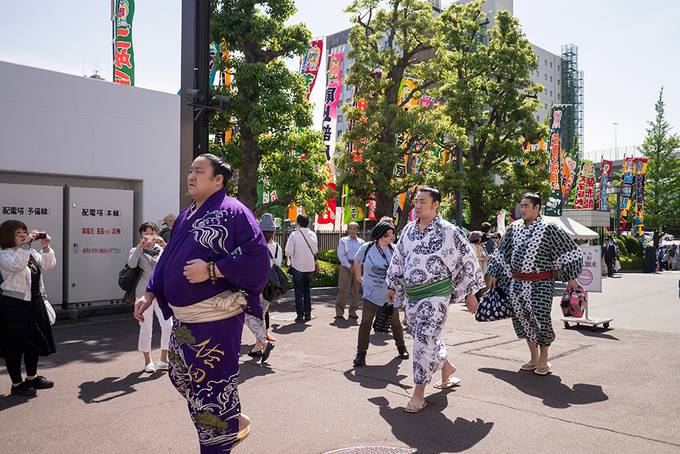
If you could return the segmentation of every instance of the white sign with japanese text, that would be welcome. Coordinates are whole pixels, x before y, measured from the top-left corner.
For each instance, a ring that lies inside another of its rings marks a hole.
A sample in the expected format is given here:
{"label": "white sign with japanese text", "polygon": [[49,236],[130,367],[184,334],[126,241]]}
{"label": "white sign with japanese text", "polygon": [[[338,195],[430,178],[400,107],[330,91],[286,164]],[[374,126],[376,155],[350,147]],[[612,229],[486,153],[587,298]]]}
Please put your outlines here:
{"label": "white sign with japanese text", "polygon": [[70,187],[68,191],[69,222],[68,275],[68,303],[74,303],[118,300],[123,297],[123,292],[117,285],[118,274],[127,262],[128,255],[132,245],[132,240],[136,238],[133,222],[133,190],[81,188]]}
{"label": "white sign with japanese text", "polygon": [[[12,219],[22,221],[30,231],[34,229],[47,232],[52,239],[51,246],[55,252],[57,263],[54,268],[44,271],[43,277],[47,299],[55,306],[61,305],[63,297],[63,265],[64,261],[63,246],[63,186],[49,186],[0,183],[0,223]],[[39,241],[33,243],[33,248],[39,250],[41,246]]]}
{"label": "white sign with japanese text", "polygon": [[593,292],[602,292],[601,250],[601,246],[581,245],[580,247],[583,254],[583,266],[581,274],[578,278],[579,283],[586,291]]}

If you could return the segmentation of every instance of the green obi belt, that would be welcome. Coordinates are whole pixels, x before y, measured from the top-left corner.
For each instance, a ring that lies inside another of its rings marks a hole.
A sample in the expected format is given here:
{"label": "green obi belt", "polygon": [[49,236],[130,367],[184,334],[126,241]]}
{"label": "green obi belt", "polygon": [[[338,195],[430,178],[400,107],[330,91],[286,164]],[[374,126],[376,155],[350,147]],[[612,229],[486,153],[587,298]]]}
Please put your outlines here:
{"label": "green obi belt", "polygon": [[441,297],[450,296],[452,293],[452,281],[450,277],[437,281],[409,286],[405,286],[405,292],[408,298],[412,300],[419,300],[431,297]]}

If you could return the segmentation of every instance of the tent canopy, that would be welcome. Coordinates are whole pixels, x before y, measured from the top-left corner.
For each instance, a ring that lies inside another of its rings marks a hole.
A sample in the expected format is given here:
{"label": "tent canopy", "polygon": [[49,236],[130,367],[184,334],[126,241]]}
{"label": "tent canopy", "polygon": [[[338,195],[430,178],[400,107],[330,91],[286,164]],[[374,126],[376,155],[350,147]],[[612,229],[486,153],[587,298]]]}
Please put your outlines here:
{"label": "tent canopy", "polygon": [[566,232],[572,239],[579,240],[590,240],[599,238],[599,234],[580,223],[566,216],[562,216],[558,217],[554,216],[544,216],[545,221],[556,225]]}

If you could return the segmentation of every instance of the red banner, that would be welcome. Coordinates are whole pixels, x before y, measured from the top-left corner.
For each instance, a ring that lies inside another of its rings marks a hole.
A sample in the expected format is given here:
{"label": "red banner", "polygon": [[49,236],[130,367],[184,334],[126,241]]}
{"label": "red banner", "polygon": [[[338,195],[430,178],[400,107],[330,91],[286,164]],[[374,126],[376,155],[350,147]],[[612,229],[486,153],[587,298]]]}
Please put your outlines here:
{"label": "red banner", "polygon": [[312,91],[316,82],[323,53],[323,40],[313,40],[307,50],[307,51],[302,60],[300,72],[305,79],[307,87],[307,99],[309,99]]}
{"label": "red banner", "polygon": [[594,201],[595,197],[595,174],[593,161],[584,160],[581,169],[577,182],[577,191],[575,203],[575,209],[594,209],[595,205]]}

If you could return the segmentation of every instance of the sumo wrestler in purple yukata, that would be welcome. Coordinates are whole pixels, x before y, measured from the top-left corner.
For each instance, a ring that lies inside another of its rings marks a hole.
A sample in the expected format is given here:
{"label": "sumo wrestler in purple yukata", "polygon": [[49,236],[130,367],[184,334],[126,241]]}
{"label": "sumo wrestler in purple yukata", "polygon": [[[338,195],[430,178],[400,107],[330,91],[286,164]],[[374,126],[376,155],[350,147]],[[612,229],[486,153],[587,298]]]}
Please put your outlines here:
{"label": "sumo wrestler in purple yukata", "polygon": [[238,200],[227,195],[225,187],[232,174],[231,168],[222,159],[210,154],[202,154],[193,161],[188,177],[188,193],[193,202],[178,215],[172,233],[172,239],[158,263],[144,296],[135,303],[135,319],[143,321],[143,312],[155,298],[166,318],[173,316],[175,320],[169,345],[169,375],[173,384],[187,401],[190,414],[198,433],[201,453],[228,453],[250,433],[250,420],[242,412],[238,393],[239,371],[238,363],[243,325],[246,314],[262,319],[260,296],[268,278],[270,261],[267,244],[252,212]]}

